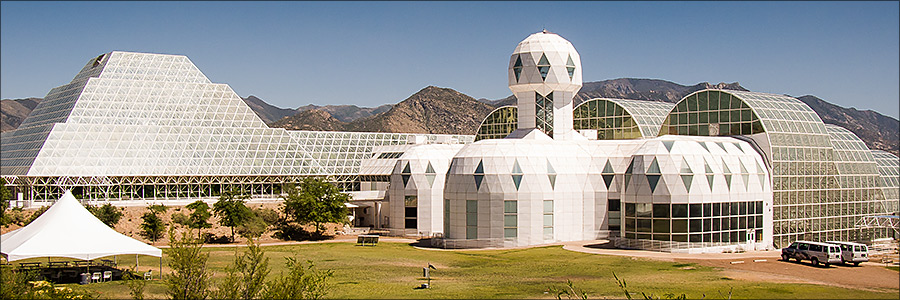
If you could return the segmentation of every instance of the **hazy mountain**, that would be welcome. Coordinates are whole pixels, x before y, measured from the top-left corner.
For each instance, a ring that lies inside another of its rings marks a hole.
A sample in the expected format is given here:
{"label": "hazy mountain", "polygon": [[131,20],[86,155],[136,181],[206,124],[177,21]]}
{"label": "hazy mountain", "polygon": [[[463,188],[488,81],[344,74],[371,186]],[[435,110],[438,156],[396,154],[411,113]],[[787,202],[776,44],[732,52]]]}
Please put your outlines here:
{"label": "hazy mountain", "polygon": [[393,104],[387,104],[372,108],[364,107],[359,107],[355,105],[331,105],[321,106],[310,104],[309,105],[298,107],[296,111],[300,112],[308,110],[315,109],[327,112],[334,118],[343,122],[351,122],[358,119],[367,117],[388,111],[392,108]]}
{"label": "hazy mountain", "polygon": [[340,121],[327,112],[319,109],[307,109],[295,114],[291,116],[285,117],[277,121],[270,123],[269,126],[275,128],[284,128],[292,130],[328,131],[345,131],[347,123]]}
{"label": "hazy mountain", "polygon": [[251,95],[245,98],[242,98],[247,105],[267,124],[281,119],[285,117],[293,115],[298,112],[295,110],[276,107],[269,104],[253,95]]}
{"label": "hazy mountain", "polygon": [[10,131],[16,129],[28,115],[38,104],[41,98],[26,98],[24,99],[6,99],[0,100],[0,132]]}
{"label": "hazy mountain", "polygon": [[871,110],[860,111],[854,108],[844,108],[827,102],[821,99],[811,95],[806,95],[797,98],[806,104],[818,114],[824,123],[831,124],[843,127],[851,131],[867,144],[870,149],[880,149],[891,153],[900,156],[900,121]]}

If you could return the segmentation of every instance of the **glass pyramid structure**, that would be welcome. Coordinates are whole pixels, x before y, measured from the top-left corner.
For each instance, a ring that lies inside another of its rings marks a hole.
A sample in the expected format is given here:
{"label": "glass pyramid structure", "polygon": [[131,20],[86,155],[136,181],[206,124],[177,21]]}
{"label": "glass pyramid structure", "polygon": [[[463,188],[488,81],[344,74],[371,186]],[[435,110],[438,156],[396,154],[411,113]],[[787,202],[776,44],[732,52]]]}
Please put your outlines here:
{"label": "glass pyramid structure", "polygon": [[[2,134],[2,155],[0,159],[0,174],[21,186],[24,182],[29,199],[54,198],[63,186],[81,187],[101,198],[121,198],[192,197],[217,194],[223,186],[213,184],[239,185],[259,183],[264,186],[250,188],[262,192],[278,190],[277,184],[293,181],[299,176],[338,176],[337,181],[353,181],[350,177],[357,174],[360,160],[370,155],[373,146],[407,143],[408,134],[383,133],[289,131],[279,128],[269,128],[227,84],[212,83],[186,56],[113,51],[91,59],[70,83],[52,89],[16,130]],[[474,136],[448,136],[428,135],[427,140],[440,140],[455,143],[470,143]]]}

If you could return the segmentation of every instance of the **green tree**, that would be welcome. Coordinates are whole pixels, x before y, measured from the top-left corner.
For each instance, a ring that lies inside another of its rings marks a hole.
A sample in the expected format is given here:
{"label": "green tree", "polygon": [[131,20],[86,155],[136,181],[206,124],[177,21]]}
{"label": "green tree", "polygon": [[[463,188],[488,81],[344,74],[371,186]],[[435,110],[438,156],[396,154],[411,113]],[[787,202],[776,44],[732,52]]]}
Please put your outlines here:
{"label": "green tree", "polygon": [[344,203],[349,202],[350,196],[342,192],[334,185],[320,178],[314,177],[309,178],[304,178],[298,187],[288,186],[283,206],[284,214],[294,221],[301,224],[314,224],[316,229],[316,233],[320,234],[325,223],[344,223],[348,222],[347,215],[347,209]]}
{"label": "green tree", "polygon": [[155,211],[151,210],[152,211],[145,212],[141,217],[143,221],[140,225],[141,230],[139,234],[154,242],[160,239],[162,234],[165,229],[165,224]]}
{"label": "green tree", "polygon": [[7,184],[6,179],[0,178],[0,225],[6,225],[10,223],[10,219],[7,215],[7,210],[10,206],[10,202],[12,199],[12,194],[5,185]]}
{"label": "green tree", "polygon": [[186,232],[182,234],[180,238],[175,238],[176,235],[173,227],[169,227],[169,241],[170,247],[168,265],[172,270],[172,274],[166,279],[166,284],[168,288],[166,292],[170,299],[206,299],[209,295],[209,284],[210,274],[207,268],[209,254],[201,251],[202,243],[198,240],[193,239]]}
{"label": "green tree", "polygon": [[251,217],[251,211],[245,204],[245,199],[249,199],[249,195],[248,195],[231,190],[222,194],[217,202],[212,206],[215,213],[219,218],[219,224],[231,228],[231,241],[234,242],[235,231],[235,227],[242,225],[247,220]]}
{"label": "green tree", "polygon": [[86,206],[85,208],[101,221],[108,226],[112,228],[118,223],[123,215],[120,209],[115,207],[109,203],[107,203],[99,207],[90,205]]}
{"label": "green tree", "polygon": [[211,215],[209,211],[209,206],[203,201],[198,200],[188,205],[185,207],[192,210],[188,220],[188,227],[198,230],[198,239],[201,239],[201,235],[202,229],[207,228],[211,228],[211,225],[208,221]]}

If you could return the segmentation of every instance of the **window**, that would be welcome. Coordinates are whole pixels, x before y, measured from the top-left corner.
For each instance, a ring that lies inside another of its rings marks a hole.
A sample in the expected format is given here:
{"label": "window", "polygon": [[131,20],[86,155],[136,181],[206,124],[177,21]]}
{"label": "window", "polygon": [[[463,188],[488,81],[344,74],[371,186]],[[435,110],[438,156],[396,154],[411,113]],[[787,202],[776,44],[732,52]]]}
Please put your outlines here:
{"label": "window", "polygon": [[513,200],[505,200],[504,203],[504,238],[517,238],[517,201]]}
{"label": "window", "polygon": [[546,134],[552,137],[553,129],[553,92],[551,92],[545,96],[535,92],[535,109],[536,127]]}
{"label": "window", "polygon": [[405,196],[404,200],[405,212],[405,228],[409,229],[413,229],[417,228],[417,196],[413,195],[411,196]]}
{"label": "window", "polygon": [[542,54],[537,66],[542,78],[542,80],[545,80],[549,72],[550,68],[550,64],[545,54]]}
{"label": "window", "polygon": [[523,65],[521,59],[521,55],[517,56],[516,61],[514,64],[513,69],[516,80],[516,82],[518,82],[520,77],[521,72],[523,68]]}
{"label": "window", "polygon": [[466,200],[466,239],[477,239],[477,224],[478,226],[477,217],[477,200]]}
{"label": "window", "polygon": [[608,211],[616,211],[616,212],[620,211],[620,199],[608,199]]}
{"label": "window", "polygon": [[543,200],[543,230],[545,240],[553,240],[553,221],[554,223],[553,216],[553,200]]}

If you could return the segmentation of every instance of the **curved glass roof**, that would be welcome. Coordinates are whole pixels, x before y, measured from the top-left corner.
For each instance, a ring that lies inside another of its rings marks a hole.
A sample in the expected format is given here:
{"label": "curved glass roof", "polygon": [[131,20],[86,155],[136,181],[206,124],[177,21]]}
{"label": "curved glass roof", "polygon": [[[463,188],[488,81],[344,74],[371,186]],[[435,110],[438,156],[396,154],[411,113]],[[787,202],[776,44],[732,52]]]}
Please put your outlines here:
{"label": "curved glass roof", "polygon": [[840,174],[877,174],[874,158],[872,153],[862,140],[858,138],[855,134],[844,128],[836,125],[826,124],[825,127],[830,136],[831,143],[834,150],[833,158]]}
{"label": "curved glass roof", "polygon": [[586,101],[578,105],[574,110],[574,126],[575,130],[593,129],[598,131],[598,139],[630,139],[655,136],[659,133],[659,129],[666,116],[675,104],[655,101],[602,98],[595,98]]}
{"label": "curved glass roof", "polygon": [[476,134],[475,141],[486,139],[499,139],[504,138],[514,131],[518,125],[517,107],[513,105],[500,107],[491,112],[481,123]]}

